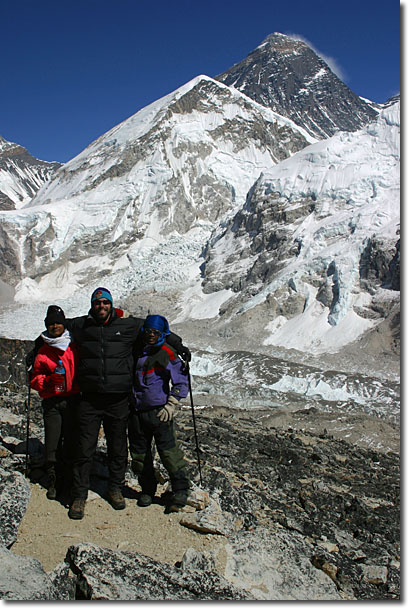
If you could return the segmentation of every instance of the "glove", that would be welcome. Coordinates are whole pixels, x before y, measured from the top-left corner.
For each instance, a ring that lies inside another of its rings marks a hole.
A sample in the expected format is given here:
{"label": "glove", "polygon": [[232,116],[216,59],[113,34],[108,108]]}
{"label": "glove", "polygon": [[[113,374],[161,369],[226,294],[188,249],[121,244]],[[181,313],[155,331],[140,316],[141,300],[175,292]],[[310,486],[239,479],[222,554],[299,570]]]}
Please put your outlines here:
{"label": "glove", "polygon": [[191,360],[191,353],[189,349],[190,348],[188,348],[182,344],[178,347],[178,354],[184,361],[185,362],[190,362]]}
{"label": "glove", "polygon": [[161,422],[167,422],[172,421],[173,418],[179,404],[179,402],[174,396],[170,395],[166,404],[160,410],[157,415]]}
{"label": "glove", "polygon": [[61,384],[64,379],[64,375],[62,375],[58,373],[53,373],[53,374],[47,377],[45,381],[45,385],[48,387],[55,387]]}

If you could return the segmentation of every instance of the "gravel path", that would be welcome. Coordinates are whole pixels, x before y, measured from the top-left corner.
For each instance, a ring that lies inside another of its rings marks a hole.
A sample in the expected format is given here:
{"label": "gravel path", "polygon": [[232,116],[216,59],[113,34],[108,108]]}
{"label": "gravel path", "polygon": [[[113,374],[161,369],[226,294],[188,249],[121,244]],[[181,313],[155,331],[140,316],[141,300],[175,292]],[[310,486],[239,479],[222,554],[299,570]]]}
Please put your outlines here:
{"label": "gravel path", "polygon": [[[19,529],[18,539],[11,549],[15,554],[31,556],[39,560],[46,571],[51,571],[64,560],[68,546],[82,542],[89,542],[104,547],[126,551],[137,551],[159,561],[174,564],[182,559],[183,555],[188,548],[193,548],[199,551],[215,551],[223,562],[225,537],[219,535],[203,534],[180,525],[181,513],[166,514],[163,506],[155,503],[146,508],[138,507],[135,499],[127,499],[126,510],[115,511],[107,501],[92,493],[86,505],[84,520],[75,521],[68,518],[67,509],[57,501],[51,501],[46,498],[46,490],[38,484],[31,485],[32,495],[25,515]],[[194,510],[186,506],[185,511]]]}

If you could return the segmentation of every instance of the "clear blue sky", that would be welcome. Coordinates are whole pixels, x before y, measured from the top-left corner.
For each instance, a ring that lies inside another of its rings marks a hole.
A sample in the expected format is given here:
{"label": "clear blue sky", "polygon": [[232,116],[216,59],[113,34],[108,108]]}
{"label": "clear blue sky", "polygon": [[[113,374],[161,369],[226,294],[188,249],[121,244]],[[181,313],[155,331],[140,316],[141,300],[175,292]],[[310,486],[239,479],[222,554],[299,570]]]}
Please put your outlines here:
{"label": "clear blue sky", "polygon": [[172,91],[199,74],[215,76],[243,59],[272,32],[301,35],[319,52],[334,61],[344,82],[357,94],[377,102],[383,102],[400,91],[400,0],[345,0],[341,2],[310,0],[65,0],[0,0],[0,55],[1,59],[0,136],[26,147],[35,157],[45,160],[67,162],[98,137],[151,102]]}

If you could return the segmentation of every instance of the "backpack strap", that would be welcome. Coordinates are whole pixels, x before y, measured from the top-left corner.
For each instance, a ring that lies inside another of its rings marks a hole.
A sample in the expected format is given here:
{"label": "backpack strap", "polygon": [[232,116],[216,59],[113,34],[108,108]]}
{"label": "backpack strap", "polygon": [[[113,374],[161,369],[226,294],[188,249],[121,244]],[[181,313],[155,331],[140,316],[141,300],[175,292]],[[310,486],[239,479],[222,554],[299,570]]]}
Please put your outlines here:
{"label": "backpack strap", "polygon": [[143,366],[143,376],[145,377],[148,372],[156,368],[160,368],[165,369],[170,361],[174,360],[177,356],[175,350],[170,346],[166,342],[160,346],[152,353],[148,356]]}

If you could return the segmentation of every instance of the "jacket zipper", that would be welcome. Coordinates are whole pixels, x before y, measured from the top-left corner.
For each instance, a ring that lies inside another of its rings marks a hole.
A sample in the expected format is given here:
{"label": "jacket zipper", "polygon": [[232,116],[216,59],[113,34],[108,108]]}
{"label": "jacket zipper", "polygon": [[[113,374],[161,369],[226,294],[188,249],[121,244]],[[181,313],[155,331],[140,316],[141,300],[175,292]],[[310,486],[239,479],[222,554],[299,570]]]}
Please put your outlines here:
{"label": "jacket zipper", "polygon": [[102,388],[103,392],[106,386],[106,370],[104,354],[104,338],[103,327],[101,327],[101,351],[103,370],[103,386]]}

